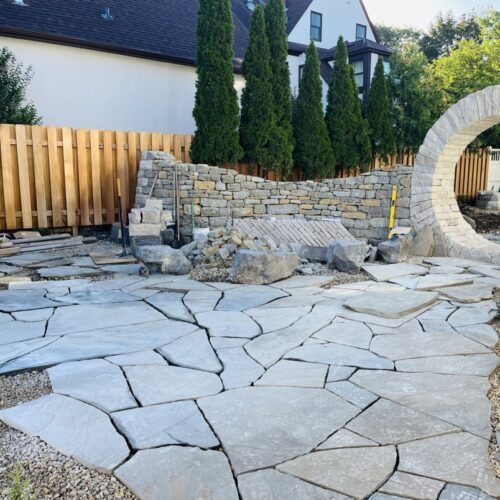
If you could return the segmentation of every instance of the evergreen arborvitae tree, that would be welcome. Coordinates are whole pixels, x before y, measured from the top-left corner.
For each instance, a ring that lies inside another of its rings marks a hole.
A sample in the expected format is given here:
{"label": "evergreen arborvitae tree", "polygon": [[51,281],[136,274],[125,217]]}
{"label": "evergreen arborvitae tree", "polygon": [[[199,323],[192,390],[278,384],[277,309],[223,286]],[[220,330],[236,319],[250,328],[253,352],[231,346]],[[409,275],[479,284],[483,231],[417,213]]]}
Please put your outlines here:
{"label": "evergreen arborvitae tree", "polygon": [[382,161],[387,162],[392,154],[396,151],[394,131],[392,125],[392,114],[387,92],[387,81],[384,69],[383,58],[379,57],[375,70],[365,107],[365,116],[369,124],[369,132],[373,154],[380,157]]}
{"label": "evergreen arborvitae tree", "polygon": [[330,138],[338,169],[345,168],[349,169],[360,167],[363,171],[366,167],[367,128],[361,113],[361,107],[352,67],[348,63],[347,48],[342,37],[339,37],[335,57],[332,79],[329,86],[326,116],[326,121]]}
{"label": "evergreen arborvitae tree", "polygon": [[250,23],[249,38],[248,46],[242,66],[242,70],[246,83],[242,93],[241,104],[240,140],[244,153],[246,161],[267,167],[267,151],[271,130],[274,126],[275,122],[271,77],[270,54],[267,40],[263,6],[258,5],[253,12]]}
{"label": "evergreen arborvitae tree", "polygon": [[191,158],[194,163],[222,164],[239,160],[242,156],[238,135],[239,113],[237,95],[234,85],[234,77],[232,64],[233,54],[233,24],[230,0],[199,0],[197,35],[197,72],[198,78],[196,86],[195,106],[193,112],[197,127],[191,147]]}
{"label": "evergreen arborvitae tree", "polygon": [[313,41],[307,51],[305,64],[299,84],[299,92],[293,108],[293,128],[295,140],[294,160],[296,166],[300,167],[306,179],[311,179],[317,176],[325,177],[334,173],[335,161],[323,115],[322,92],[318,54]]}
{"label": "evergreen arborvitae tree", "polygon": [[[266,29],[270,52],[271,78],[274,101],[274,110],[277,130],[273,130],[270,147],[271,158],[269,167],[274,170],[282,170],[286,175],[290,171],[293,161],[292,157],[293,149],[292,110],[292,100],[289,68],[287,63],[288,51],[285,8],[283,0],[269,0],[265,8]],[[271,167],[273,158],[275,166]]]}

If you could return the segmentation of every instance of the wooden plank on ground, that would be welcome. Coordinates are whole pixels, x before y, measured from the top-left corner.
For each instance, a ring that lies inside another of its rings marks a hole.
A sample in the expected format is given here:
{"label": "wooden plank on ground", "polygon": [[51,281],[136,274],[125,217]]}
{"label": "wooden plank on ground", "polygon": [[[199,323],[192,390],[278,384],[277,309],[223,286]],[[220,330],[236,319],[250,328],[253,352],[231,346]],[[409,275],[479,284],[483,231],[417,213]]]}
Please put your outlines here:
{"label": "wooden plank on ground", "polygon": [[80,217],[80,225],[85,226],[90,225],[90,198],[88,176],[87,132],[85,129],[76,129],[77,155],[77,165],[79,184],[79,195]]}
{"label": "wooden plank on ground", "polygon": [[8,125],[0,125],[0,153],[2,172],[2,178],[4,199],[6,216],[6,225],[7,229],[13,229],[17,227],[16,216],[16,211],[14,195],[13,161],[11,153],[10,136],[10,130]]}
{"label": "wooden plank on ground", "polygon": [[90,130],[91,159],[92,193],[93,211],[93,217],[94,225],[101,225],[103,220],[102,215],[101,181],[100,143],[99,131],[97,130]]}
{"label": "wooden plank on ground", "polygon": [[73,144],[72,129],[68,128],[63,128],[62,131],[63,153],[65,190],[66,198],[67,225],[72,227],[77,226],[76,210],[77,206],[76,199],[76,192],[73,157]]}

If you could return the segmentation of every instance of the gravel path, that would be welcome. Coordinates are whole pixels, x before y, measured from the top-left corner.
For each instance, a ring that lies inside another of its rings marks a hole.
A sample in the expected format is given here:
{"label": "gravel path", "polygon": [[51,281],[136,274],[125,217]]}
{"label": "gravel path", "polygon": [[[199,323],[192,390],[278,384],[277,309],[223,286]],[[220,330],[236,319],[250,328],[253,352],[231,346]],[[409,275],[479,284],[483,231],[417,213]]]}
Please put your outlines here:
{"label": "gravel path", "polygon": [[[0,498],[6,498],[11,484],[10,475],[17,463],[21,465],[31,485],[31,492],[35,499],[76,499],[80,500],[103,499],[133,499],[137,498],[114,477],[99,473],[85,467],[74,460],[59,453],[36,437],[29,436],[8,427],[0,422]],[[31,372],[9,377],[0,377],[0,409],[7,408],[51,393],[51,385],[46,372]]]}
{"label": "gravel path", "polygon": [[[492,406],[492,410],[491,421],[493,429],[500,435],[500,364],[492,375],[490,379],[492,386],[489,396]],[[500,478],[500,442],[491,441],[490,450],[490,459],[493,467],[498,478]],[[500,318],[498,317],[493,323],[493,324],[500,338]],[[496,290],[495,299],[500,308],[500,290]],[[496,352],[500,357],[500,340],[496,348]]]}

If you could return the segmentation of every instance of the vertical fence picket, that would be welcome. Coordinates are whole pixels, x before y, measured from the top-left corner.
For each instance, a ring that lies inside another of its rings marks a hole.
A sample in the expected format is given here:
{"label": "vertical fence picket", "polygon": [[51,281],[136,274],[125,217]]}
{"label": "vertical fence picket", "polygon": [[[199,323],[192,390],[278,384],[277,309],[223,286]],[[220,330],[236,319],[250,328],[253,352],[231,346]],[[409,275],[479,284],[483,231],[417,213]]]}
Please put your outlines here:
{"label": "vertical fence picket", "polygon": [[77,226],[76,210],[77,206],[76,199],[76,190],[74,170],[74,163],[73,142],[72,129],[68,128],[63,128],[62,131],[63,152],[64,172],[64,177],[66,201],[67,225],[73,227]]}
{"label": "vertical fence picket", "polygon": [[77,167],[79,183],[79,196],[80,218],[80,225],[86,226],[90,225],[90,201],[88,177],[88,162],[87,139],[87,131],[84,129],[77,129],[76,133],[77,153]]}
{"label": "vertical fence picket", "polygon": [[32,126],[32,133],[33,160],[35,184],[36,200],[37,222],[37,227],[44,228],[48,227],[47,208],[45,174],[45,166],[43,150],[43,129],[39,126]]}
{"label": "vertical fence picket", "polygon": [[90,130],[91,163],[92,191],[93,209],[93,217],[94,225],[101,225],[103,222],[102,216],[101,177],[100,145],[99,130]]}
{"label": "vertical fence picket", "polygon": [[33,228],[32,219],[31,196],[27,147],[26,136],[26,130],[24,125],[15,125],[17,157],[17,163],[19,179],[20,196],[21,204],[22,222],[23,228]]}
{"label": "vertical fence picket", "polygon": [[0,141],[1,151],[2,173],[2,179],[4,194],[4,198],[6,217],[6,225],[7,229],[12,229],[17,227],[16,214],[16,210],[14,194],[14,180],[13,171],[14,165],[11,153],[11,143],[10,130],[8,125],[0,125]]}
{"label": "vertical fence picket", "polygon": [[104,131],[103,134],[104,160],[104,181],[105,195],[106,217],[106,221],[109,225],[115,222],[115,179],[113,171],[113,139],[111,131]]}

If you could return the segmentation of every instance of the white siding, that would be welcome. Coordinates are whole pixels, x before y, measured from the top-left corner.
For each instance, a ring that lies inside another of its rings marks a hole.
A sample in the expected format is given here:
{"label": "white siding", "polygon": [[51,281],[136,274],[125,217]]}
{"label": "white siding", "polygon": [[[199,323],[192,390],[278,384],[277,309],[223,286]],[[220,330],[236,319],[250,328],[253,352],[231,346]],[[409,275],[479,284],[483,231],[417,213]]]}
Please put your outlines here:
{"label": "white siding", "polygon": [[367,26],[367,38],[371,40],[375,40],[372,30],[359,0],[314,0],[290,34],[289,39],[292,42],[308,44],[310,40],[310,15],[311,11],[317,12],[323,14],[323,30],[321,42],[315,42],[318,47],[325,48],[331,48],[336,46],[339,36],[342,35],[346,41],[353,42],[356,37],[356,24],[361,24]]}
{"label": "white siding", "polygon": [[[154,61],[85,49],[4,37],[0,37],[0,46],[8,46],[22,63],[33,67],[34,76],[27,95],[35,104],[43,118],[43,124],[69,127],[177,133],[193,133],[195,128],[192,112],[194,102],[196,75],[194,67]],[[235,85],[239,92],[245,84],[241,75],[235,75]]]}

